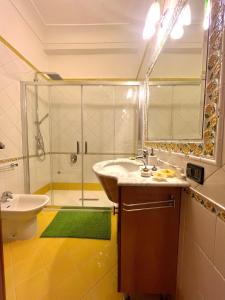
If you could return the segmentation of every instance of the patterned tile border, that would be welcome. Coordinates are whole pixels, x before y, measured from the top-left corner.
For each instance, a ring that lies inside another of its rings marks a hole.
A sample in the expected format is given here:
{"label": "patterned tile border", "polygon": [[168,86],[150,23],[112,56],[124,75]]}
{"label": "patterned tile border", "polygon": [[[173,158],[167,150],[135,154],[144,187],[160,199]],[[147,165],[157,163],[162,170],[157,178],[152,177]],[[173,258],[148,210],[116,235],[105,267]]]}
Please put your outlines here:
{"label": "patterned tile border", "polygon": [[[25,159],[27,157],[23,156],[19,156],[21,157],[16,157],[4,159],[0,160],[0,165],[3,164],[16,161]],[[37,155],[30,155],[29,158],[37,157]],[[50,153],[45,153],[48,154]]]}
{"label": "patterned tile border", "polygon": [[22,155],[21,157],[17,157],[5,159],[0,160],[0,164],[3,164],[16,161],[24,159],[24,158]]}
{"label": "patterned tile border", "polygon": [[167,142],[156,142],[146,141],[145,146],[166,151],[171,151],[175,153],[181,153],[187,155],[192,155],[198,157],[203,157],[210,160],[216,160],[216,145],[218,132],[219,114],[219,104],[222,98],[221,91],[222,69],[223,46],[224,34],[223,30],[224,24],[225,5],[223,0],[212,0],[212,6],[208,40],[208,47],[207,68],[206,77],[205,100],[204,113],[203,136],[203,142],[199,143],[189,142],[185,143]]}
{"label": "patterned tile border", "polygon": [[207,198],[195,191],[190,188],[186,188],[185,191],[191,198],[195,200],[201,205],[212,213],[213,213],[218,217],[224,222],[225,222],[225,208],[221,207],[220,205],[215,203],[214,201]]}

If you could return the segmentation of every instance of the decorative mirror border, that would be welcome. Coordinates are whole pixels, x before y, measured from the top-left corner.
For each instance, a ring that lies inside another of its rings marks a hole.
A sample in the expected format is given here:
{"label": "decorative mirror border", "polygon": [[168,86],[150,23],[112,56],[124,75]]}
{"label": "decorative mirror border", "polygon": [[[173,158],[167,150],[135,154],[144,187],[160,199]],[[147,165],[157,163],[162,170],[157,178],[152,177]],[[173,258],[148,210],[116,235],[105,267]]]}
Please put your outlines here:
{"label": "decorative mirror border", "polygon": [[157,142],[145,141],[145,146],[165,151],[168,151],[176,153],[180,153],[188,156],[199,157],[217,163],[221,158],[221,149],[223,125],[223,116],[222,112],[223,102],[222,100],[223,92],[224,71],[222,69],[223,65],[224,39],[224,19],[225,7],[224,0],[212,0],[212,4],[210,18],[210,22],[208,40],[207,73],[206,71],[205,99],[204,110],[203,135],[203,142],[198,143],[192,142],[179,143],[177,142]]}

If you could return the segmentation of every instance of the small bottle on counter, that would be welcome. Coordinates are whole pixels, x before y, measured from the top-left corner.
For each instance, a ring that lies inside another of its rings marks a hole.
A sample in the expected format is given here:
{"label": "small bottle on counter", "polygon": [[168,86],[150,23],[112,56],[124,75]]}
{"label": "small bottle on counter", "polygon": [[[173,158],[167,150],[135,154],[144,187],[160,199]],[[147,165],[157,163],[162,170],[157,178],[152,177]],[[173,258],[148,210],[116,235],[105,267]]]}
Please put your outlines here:
{"label": "small bottle on counter", "polygon": [[153,166],[157,165],[157,157],[154,153],[153,147],[152,149],[151,147],[151,151],[148,157],[148,164],[149,166]]}

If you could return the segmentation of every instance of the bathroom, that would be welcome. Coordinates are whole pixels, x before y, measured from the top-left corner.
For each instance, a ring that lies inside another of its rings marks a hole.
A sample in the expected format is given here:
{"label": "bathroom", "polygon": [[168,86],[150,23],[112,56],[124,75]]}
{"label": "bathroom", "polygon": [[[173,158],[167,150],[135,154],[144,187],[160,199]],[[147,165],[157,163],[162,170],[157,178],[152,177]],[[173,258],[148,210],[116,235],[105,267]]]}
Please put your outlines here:
{"label": "bathroom", "polygon": [[224,85],[225,65],[223,61],[225,4],[223,0],[146,0],[86,1],[2,0],[0,6],[0,183],[1,209],[0,262],[0,300],[221,300],[225,300],[225,178]]}

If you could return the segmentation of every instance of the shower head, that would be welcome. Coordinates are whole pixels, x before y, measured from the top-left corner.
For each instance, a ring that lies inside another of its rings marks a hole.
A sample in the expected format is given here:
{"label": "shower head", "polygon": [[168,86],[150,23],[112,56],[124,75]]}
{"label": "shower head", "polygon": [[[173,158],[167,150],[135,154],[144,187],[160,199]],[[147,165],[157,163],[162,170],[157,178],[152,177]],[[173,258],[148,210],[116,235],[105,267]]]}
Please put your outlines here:
{"label": "shower head", "polygon": [[45,74],[52,80],[63,80],[63,79],[59,74],[52,72],[46,72]]}
{"label": "shower head", "polygon": [[48,78],[52,80],[63,80],[63,79],[58,73],[54,72],[44,72],[38,71],[35,73],[34,80],[35,81],[37,82],[38,80],[38,76],[39,74],[46,75],[47,75]]}

